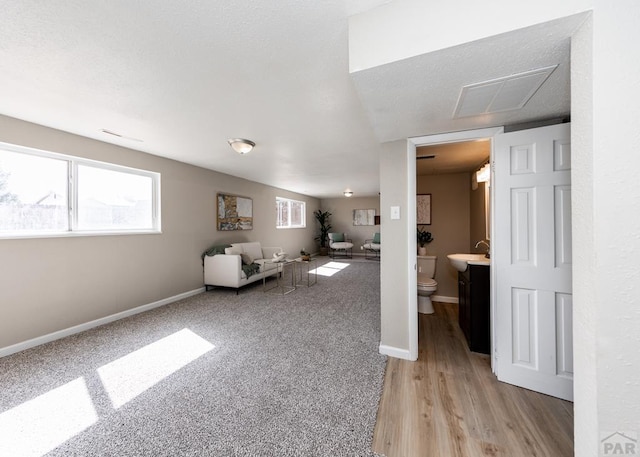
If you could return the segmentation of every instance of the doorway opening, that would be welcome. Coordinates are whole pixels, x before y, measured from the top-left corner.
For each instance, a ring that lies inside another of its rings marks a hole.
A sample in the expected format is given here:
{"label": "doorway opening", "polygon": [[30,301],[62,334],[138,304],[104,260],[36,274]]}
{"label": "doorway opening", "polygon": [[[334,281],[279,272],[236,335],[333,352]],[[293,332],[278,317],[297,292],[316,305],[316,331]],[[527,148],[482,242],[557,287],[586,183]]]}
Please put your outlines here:
{"label": "doorway opening", "polygon": [[[417,195],[419,191],[418,167],[437,169],[435,159],[416,159],[420,156],[440,155],[437,151],[441,151],[441,173],[446,173],[447,166],[451,169],[464,160],[464,157],[456,157],[456,154],[446,154],[447,149],[450,149],[459,143],[483,142],[488,145],[490,160],[493,148],[492,144],[494,136],[505,130],[501,127],[473,130],[409,138],[407,152],[408,171],[407,181],[409,185],[409,197],[408,208],[417,208]],[[410,352],[417,357],[418,339],[418,323],[417,294],[409,294],[409,309],[410,323],[409,342]],[[416,214],[410,214],[408,218],[408,238],[414,242],[409,244],[414,258],[417,251],[417,243],[415,233],[417,225]],[[448,272],[446,253],[442,252],[438,257],[439,271]],[[488,213],[489,234],[485,225],[482,231],[482,239],[488,239],[492,238],[490,231],[494,224],[491,223],[491,212]],[[417,282],[414,263],[413,270],[409,276],[411,290],[417,290]],[[451,296],[440,295],[436,290],[436,297],[443,301],[456,302],[457,292]],[[469,252],[470,234],[466,236],[467,243],[464,252]],[[491,302],[495,304],[493,288],[491,294]],[[495,283],[493,278],[494,272],[492,268],[491,275],[491,284]],[[492,347],[495,347],[494,336],[492,332]],[[436,221],[432,220],[432,227],[437,227]],[[492,371],[495,365],[492,353]],[[433,233],[434,240],[438,237],[438,233]],[[467,189],[470,190],[471,183],[469,179]],[[493,320],[489,327],[494,328]],[[443,246],[444,251],[450,248]],[[445,231],[440,234],[445,237]],[[469,230],[468,226],[462,230]],[[492,309],[491,316],[495,315]],[[427,165],[422,165],[423,161]]]}

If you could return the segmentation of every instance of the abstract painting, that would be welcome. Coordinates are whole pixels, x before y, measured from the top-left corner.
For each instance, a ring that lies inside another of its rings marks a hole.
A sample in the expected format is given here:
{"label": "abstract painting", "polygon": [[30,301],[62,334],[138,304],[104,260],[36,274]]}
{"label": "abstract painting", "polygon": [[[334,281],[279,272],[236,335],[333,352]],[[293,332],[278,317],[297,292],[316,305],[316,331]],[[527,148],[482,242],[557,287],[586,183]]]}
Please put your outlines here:
{"label": "abstract painting", "polygon": [[217,229],[221,231],[246,230],[253,230],[252,199],[233,195],[219,193],[217,196]]}

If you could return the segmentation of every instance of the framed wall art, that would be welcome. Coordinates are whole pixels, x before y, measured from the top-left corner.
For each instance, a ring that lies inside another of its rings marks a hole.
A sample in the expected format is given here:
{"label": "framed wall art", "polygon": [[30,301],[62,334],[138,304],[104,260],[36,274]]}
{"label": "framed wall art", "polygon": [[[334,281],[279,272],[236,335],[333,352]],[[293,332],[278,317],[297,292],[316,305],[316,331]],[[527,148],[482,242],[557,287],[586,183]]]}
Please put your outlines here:
{"label": "framed wall art", "polygon": [[376,209],[354,209],[353,212],[353,225],[355,226],[374,225],[375,219],[375,215]]}
{"label": "framed wall art", "polygon": [[228,194],[217,193],[217,228],[219,231],[252,230],[253,228],[252,199]]}
{"label": "framed wall art", "polygon": [[418,194],[416,204],[417,202],[417,225],[431,225],[431,194]]}

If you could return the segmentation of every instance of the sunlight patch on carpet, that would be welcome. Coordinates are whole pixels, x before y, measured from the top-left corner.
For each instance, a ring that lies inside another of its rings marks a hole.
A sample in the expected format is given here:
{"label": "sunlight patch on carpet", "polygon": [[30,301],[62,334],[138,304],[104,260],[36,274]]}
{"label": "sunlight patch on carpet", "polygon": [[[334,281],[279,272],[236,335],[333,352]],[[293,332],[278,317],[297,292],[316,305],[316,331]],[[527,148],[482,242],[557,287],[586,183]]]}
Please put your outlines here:
{"label": "sunlight patch on carpet", "polygon": [[214,348],[213,345],[190,330],[186,328],[148,345],[101,367],[97,370],[104,387],[110,398],[114,408],[119,408],[161,381]]}
{"label": "sunlight patch on carpet", "polygon": [[41,457],[97,422],[98,418],[84,379],[81,377],[74,380],[0,414],[0,452],[0,456]]}
{"label": "sunlight patch on carpet", "polygon": [[[347,263],[333,262],[329,262],[317,268],[315,271],[318,275],[330,277],[349,266],[349,264]],[[310,273],[314,273],[313,269]]]}

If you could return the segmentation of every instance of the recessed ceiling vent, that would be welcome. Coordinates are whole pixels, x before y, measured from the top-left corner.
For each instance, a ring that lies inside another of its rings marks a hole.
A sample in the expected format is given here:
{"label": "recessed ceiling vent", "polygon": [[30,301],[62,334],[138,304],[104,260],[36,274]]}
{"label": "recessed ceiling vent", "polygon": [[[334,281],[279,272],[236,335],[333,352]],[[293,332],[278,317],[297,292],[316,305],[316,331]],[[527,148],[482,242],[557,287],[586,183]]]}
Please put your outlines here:
{"label": "recessed ceiling vent", "polygon": [[429,159],[433,159],[437,156],[433,155],[426,155],[422,156],[418,156],[417,155],[416,160]]}
{"label": "recessed ceiling vent", "polygon": [[542,85],[558,65],[555,65],[482,82],[468,85],[462,88],[453,117],[457,118],[515,110],[522,108]]}
{"label": "recessed ceiling vent", "polygon": [[143,142],[143,140],[141,139],[136,138],[123,135],[119,133],[105,129],[101,129],[101,133],[102,132],[108,135],[109,135],[128,140],[130,140],[138,142]]}

